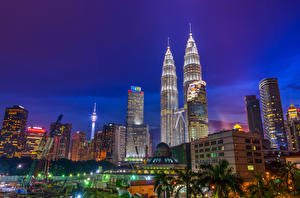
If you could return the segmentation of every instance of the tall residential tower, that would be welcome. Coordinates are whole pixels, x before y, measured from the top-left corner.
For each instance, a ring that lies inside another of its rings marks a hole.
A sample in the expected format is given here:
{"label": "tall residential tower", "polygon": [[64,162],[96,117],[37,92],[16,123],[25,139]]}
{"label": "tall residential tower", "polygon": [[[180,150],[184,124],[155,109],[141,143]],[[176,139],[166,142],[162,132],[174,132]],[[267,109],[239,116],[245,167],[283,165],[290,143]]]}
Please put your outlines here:
{"label": "tall residential tower", "polygon": [[[184,92],[184,97],[185,123],[185,141],[188,142],[200,138],[208,136],[208,123],[206,91],[206,82],[202,81],[202,77],[200,61],[198,52],[195,41],[192,35],[191,28],[186,46],[184,60],[184,80],[183,84]],[[197,85],[199,87],[195,89]],[[190,92],[190,96],[188,95]]]}
{"label": "tall residential tower", "polygon": [[173,56],[171,52],[169,43],[167,49],[163,63],[162,75],[161,80],[161,142],[166,142],[169,146],[173,146],[183,143],[177,138],[181,135],[175,133],[179,130],[175,130],[176,120],[175,110],[178,109],[178,98],[177,81],[176,68],[174,64]]}
{"label": "tall residential tower", "polygon": [[271,148],[278,150],[287,150],[287,141],[284,123],[284,120],[280,95],[279,89],[278,82],[277,78],[267,78],[260,81],[259,85],[260,95],[263,113],[265,133],[265,137],[271,142]]}

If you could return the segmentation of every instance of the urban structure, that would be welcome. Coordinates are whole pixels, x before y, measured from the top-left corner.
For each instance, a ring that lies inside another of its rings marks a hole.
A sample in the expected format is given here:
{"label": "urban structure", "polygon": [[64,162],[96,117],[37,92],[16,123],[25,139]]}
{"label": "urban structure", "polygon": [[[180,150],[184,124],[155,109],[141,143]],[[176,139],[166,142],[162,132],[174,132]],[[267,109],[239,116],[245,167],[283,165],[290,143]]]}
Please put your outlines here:
{"label": "urban structure", "polygon": [[151,141],[149,131],[149,127],[143,123],[144,117],[144,92],[141,91],[141,87],[131,86],[131,88],[128,92],[127,108],[126,131],[126,158],[144,158],[152,154],[152,149],[150,145]]}
{"label": "urban structure", "polygon": [[262,139],[264,139],[264,135],[262,123],[261,113],[259,99],[257,99],[255,95],[249,95],[244,98],[245,101],[247,118],[249,130],[251,132],[260,134]]}
{"label": "urban structure", "polygon": [[5,156],[10,158],[15,157],[21,157],[21,155],[26,143],[25,137],[26,127],[28,116],[28,112],[24,107],[17,105],[12,106],[14,107],[10,107],[6,108],[4,118],[0,135],[0,156]]}
{"label": "urban structure", "polygon": [[[190,30],[189,37],[186,46],[184,60],[184,80],[183,85],[184,97],[185,121],[186,126],[185,127],[185,141],[188,142],[208,135],[208,118],[207,111],[206,88],[206,83],[202,79],[201,65],[197,48],[195,41],[192,35],[191,28]],[[200,88],[192,99],[188,101],[189,93],[193,91],[195,84],[201,85]]]}
{"label": "urban structure", "polygon": [[85,133],[81,132],[82,131],[78,131],[72,135],[72,141],[71,146],[70,159],[73,161],[83,161],[85,155],[88,155],[87,151],[85,147],[86,141],[85,137]]}
{"label": "urban structure", "polygon": [[92,112],[91,119],[92,123],[91,132],[90,140],[92,140],[94,138],[95,128],[95,124],[98,118],[96,111],[96,103],[94,103],[93,114]]}
{"label": "urban structure", "polygon": [[171,52],[169,42],[165,56],[163,63],[162,75],[161,80],[161,95],[160,93],[161,99],[161,142],[164,142],[171,146],[178,145],[184,141],[177,138],[183,135],[176,133],[180,130],[175,130],[176,121],[176,117],[175,112],[178,108],[178,98],[177,81],[176,68],[174,63],[173,56]]}
{"label": "urban structure", "polygon": [[[61,159],[63,158],[68,159],[70,145],[71,135],[72,125],[67,123],[65,124],[58,124],[58,126],[56,134],[57,134],[54,138],[53,146],[52,147],[49,154],[49,160],[54,160]],[[50,127],[50,131],[52,131],[54,128],[56,124],[57,123],[51,123]]]}
{"label": "urban structure", "polygon": [[191,161],[193,170],[197,170],[201,164],[209,163],[215,165],[221,160],[227,160],[229,164],[233,169],[235,173],[237,173],[246,181],[251,181],[255,172],[264,173],[265,169],[264,162],[264,157],[262,149],[262,142],[260,134],[256,133],[248,133],[243,131],[241,127],[238,124],[234,129],[230,130],[220,131],[220,132],[208,135],[209,136],[205,138],[201,138],[191,142]]}
{"label": "urban structure", "polygon": [[262,106],[265,132],[265,137],[270,141],[272,149],[281,150],[287,150],[287,139],[284,124],[284,120],[281,101],[279,89],[278,82],[277,78],[267,78],[262,80],[259,84],[260,96]]}
{"label": "urban structure", "polygon": [[289,150],[295,152],[299,152],[300,150],[300,109],[295,107],[294,105],[290,105],[289,109],[288,109],[286,114],[287,122],[287,129],[289,146]]}
{"label": "urban structure", "polygon": [[46,138],[46,134],[47,132],[45,128],[40,127],[36,126],[31,126],[33,127],[28,127],[26,131],[26,137],[25,135],[26,141],[26,142],[24,150],[22,152],[22,156],[25,157],[37,158],[37,157],[39,150],[39,146],[43,138]]}

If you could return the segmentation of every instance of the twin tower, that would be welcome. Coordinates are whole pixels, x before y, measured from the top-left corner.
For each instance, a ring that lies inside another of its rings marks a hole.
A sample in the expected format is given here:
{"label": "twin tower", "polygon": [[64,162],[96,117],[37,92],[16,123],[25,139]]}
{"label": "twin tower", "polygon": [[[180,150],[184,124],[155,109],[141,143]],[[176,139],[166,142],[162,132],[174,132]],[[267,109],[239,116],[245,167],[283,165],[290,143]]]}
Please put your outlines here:
{"label": "twin tower", "polygon": [[177,80],[176,69],[172,53],[169,44],[168,45],[163,64],[161,83],[161,142],[165,142],[170,146],[174,146],[208,136],[208,120],[207,107],[206,84],[202,79],[201,65],[198,52],[195,41],[190,30],[188,41],[186,45],[184,60],[184,79],[183,83],[184,99],[184,108],[178,108],[178,97]]}

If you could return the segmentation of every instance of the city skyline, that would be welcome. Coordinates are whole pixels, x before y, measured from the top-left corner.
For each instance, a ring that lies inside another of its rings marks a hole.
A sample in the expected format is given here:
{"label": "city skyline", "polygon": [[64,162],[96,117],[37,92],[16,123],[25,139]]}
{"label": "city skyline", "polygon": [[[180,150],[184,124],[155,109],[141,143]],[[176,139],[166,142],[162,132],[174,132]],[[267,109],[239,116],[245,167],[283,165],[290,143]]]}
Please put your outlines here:
{"label": "city skyline", "polygon": [[[124,26],[120,22],[120,18],[116,17],[111,19],[105,25],[101,18],[107,19],[110,13],[99,14],[96,9],[90,12],[95,15],[97,20],[86,14],[75,2],[69,14],[75,18],[73,22],[66,14],[58,10],[58,17],[50,18],[42,15],[42,21],[33,17],[37,10],[33,11],[31,15],[21,9],[16,15],[5,22],[1,33],[0,59],[4,74],[19,71],[12,82],[9,75],[4,75],[0,80],[3,85],[0,90],[0,120],[3,120],[5,108],[15,105],[23,105],[29,112],[28,125],[39,125],[49,129],[50,123],[54,121],[60,113],[64,114],[64,122],[72,123],[74,131],[80,130],[88,134],[90,130],[90,120],[91,104],[96,101],[99,106],[98,111],[102,118],[97,121],[97,126],[101,131],[103,124],[111,122],[124,124],[126,119],[126,94],[128,87],[133,84],[140,85],[145,92],[145,122],[152,127],[159,127],[160,119],[160,88],[161,66],[166,44],[166,37],[170,37],[172,51],[177,69],[179,97],[179,106],[183,106],[182,102],[183,60],[185,44],[189,30],[187,23],[191,22],[193,27],[193,35],[196,41],[203,67],[203,78],[207,82],[208,108],[209,120],[220,120],[226,122],[241,122],[246,123],[247,119],[244,106],[244,96],[254,94],[259,97],[258,83],[261,79],[269,77],[278,77],[284,113],[291,104],[300,104],[300,97],[296,91],[300,89],[299,80],[296,79],[300,59],[299,50],[299,13],[296,13],[295,5],[276,3],[270,8],[262,4],[260,10],[255,11],[255,5],[250,3],[242,5],[241,10],[249,11],[242,14],[235,8],[222,8],[222,3],[215,7],[208,3],[199,9],[218,10],[220,16],[210,16],[208,12],[187,14],[191,11],[196,11],[193,6],[198,3],[194,2],[189,5],[184,5],[184,12],[175,16],[171,14],[163,20],[164,25],[154,16],[153,24],[143,13],[134,13],[124,18]],[[76,17],[76,9],[81,9],[79,16],[83,16],[83,21],[90,21],[85,27]],[[59,32],[54,32],[54,37],[40,43],[51,32],[54,27]],[[150,29],[157,29],[155,33],[149,36],[149,29],[144,27],[143,19],[148,24]],[[65,20],[71,20],[70,24],[64,27],[58,22],[61,18]],[[119,60],[108,62],[114,58],[110,54],[119,54]],[[159,17],[167,5],[163,3],[159,9]],[[232,18],[229,13],[242,18],[245,24],[241,23],[237,18]],[[82,32],[75,31],[78,24],[85,28]],[[102,24],[107,30],[103,31],[94,25]],[[254,19],[260,16],[265,16],[260,22]],[[207,22],[203,19],[206,15],[212,17]],[[126,50],[127,42],[131,43],[132,47]],[[278,9],[282,6],[287,8],[278,13]],[[0,12],[5,16],[9,16],[6,10]],[[169,4],[171,13],[176,9]],[[146,8],[146,4],[138,3],[142,8]],[[172,16],[179,20],[175,25]],[[231,94],[226,93],[231,89],[236,90]],[[17,32],[22,27],[23,35]],[[121,32],[115,31],[118,27],[122,28]],[[23,6],[30,10],[30,4]],[[140,15],[143,20],[134,19]],[[135,26],[131,31],[126,27]],[[215,21],[223,22],[211,25]],[[69,38],[70,32],[76,32]],[[120,11],[126,16],[127,11]],[[65,50],[58,50],[62,45]],[[24,31],[23,26],[29,26]],[[104,61],[107,55],[109,61]],[[119,71],[115,72],[116,66]],[[45,8],[40,4],[41,9]],[[94,7],[99,8],[99,4]],[[224,95],[229,97],[224,99]]]}

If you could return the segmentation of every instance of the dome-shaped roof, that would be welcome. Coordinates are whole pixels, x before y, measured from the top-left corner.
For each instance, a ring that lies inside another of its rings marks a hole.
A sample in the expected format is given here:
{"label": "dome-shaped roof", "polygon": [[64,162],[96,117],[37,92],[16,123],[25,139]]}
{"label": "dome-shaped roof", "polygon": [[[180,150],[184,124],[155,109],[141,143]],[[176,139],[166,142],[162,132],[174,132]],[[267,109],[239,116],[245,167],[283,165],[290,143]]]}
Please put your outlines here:
{"label": "dome-shaped roof", "polygon": [[168,157],[172,156],[172,154],[169,147],[166,143],[162,142],[158,144],[154,152],[153,156],[156,157]]}
{"label": "dome-shaped roof", "polygon": [[172,157],[172,154],[169,147],[166,143],[162,142],[163,143],[158,144],[153,154],[153,157],[148,159],[147,164],[176,164],[178,163],[177,160]]}

